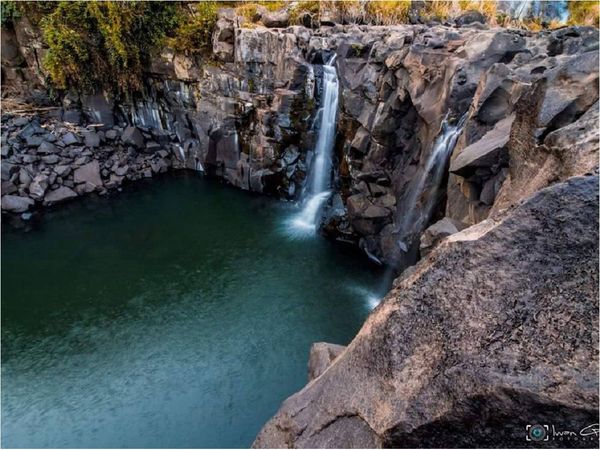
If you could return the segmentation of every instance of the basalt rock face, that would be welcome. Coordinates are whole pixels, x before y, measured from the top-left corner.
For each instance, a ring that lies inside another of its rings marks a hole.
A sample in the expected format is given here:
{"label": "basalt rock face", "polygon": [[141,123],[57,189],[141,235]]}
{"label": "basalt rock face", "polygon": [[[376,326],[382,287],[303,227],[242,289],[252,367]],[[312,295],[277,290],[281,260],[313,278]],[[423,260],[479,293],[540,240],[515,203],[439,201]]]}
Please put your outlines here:
{"label": "basalt rock face", "polygon": [[[233,9],[222,9],[213,35],[211,59],[190,58],[165,48],[148,69],[144,92],[131,101],[118,103],[102,94],[92,95],[65,94],[54,116],[57,121],[103,124],[104,131],[134,126],[147,135],[158,133],[164,137],[154,143],[178,161],[173,166],[206,172],[240,188],[297,200],[310,167],[318,128],[317,111],[320,100],[322,63],[335,55],[340,88],[332,194],[323,213],[321,231],[331,238],[359,245],[372,259],[387,263],[408,265],[416,262],[420,234],[431,224],[445,217],[470,225],[556,181],[591,172],[597,165],[597,130],[592,116],[598,108],[598,29],[582,27],[569,27],[540,33],[494,28],[465,18],[452,26],[432,25],[369,26],[337,25],[316,27],[246,28]],[[42,82],[41,68],[35,65],[44,49],[30,24],[18,22],[10,38],[3,39],[3,84],[12,88]],[[444,127],[461,121],[460,133],[450,160],[436,161],[442,168],[440,181],[424,172],[431,164],[436,139],[442,137]],[[139,136],[131,136],[122,141],[142,154],[155,152],[142,147]],[[285,18],[265,15],[268,27],[286,26]],[[588,143],[571,145],[581,127]],[[18,83],[9,76],[15,71],[25,73]],[[95,149],[94,142],[85,142],[86,148]]]}
{"label": "basalt rock face", "polygon": [[[374,28],[332,36],[328,45],[337,49],[339,73],[343,88],[339,124],[339,190],[347,214],[336,213],[333,226],[325,227],[326,231],[337,238],[356,242],[371,255],[385,262],[398,262],[431,221],[445,216],[471,225],[485,219],[493,208],[501,208],[556,181],[590,172],[597,164],[597,127],[585,119],[580,124],[589,135],[585,159],[572,155],[570,146],[557,151],[556,140],[545,141],[551,134],[576,121],[588,111],[590,118],[598,108],[598,31],[590,28],[570,28],[535,34],[512,30],[412,26],[414,27]],[[423,182],[420,178],[430,163],[436,137],[442,135],[442,122],[456,122],[463,116],[464,124],[452,156],[451,175],[437,186],[432,175]],[[521,173],[524,167],[534,173],[542,170],[547,174],[528,190],[516,178],[527,180],[531,175]],[[401,224],[411,208],[415,212],[409,226]],[[577,160],[577,167],[560,163],[564,158]]]}
{"label": "basalt rock face", "polygon": [[[598,420],[598,176],[574,177],[542,190],[515,207],[449,237],[416,266],[412,273],[401,279],[371,315],[354,340],[323,374],[284,402],[279,412],[268,422],[255,440],[254,447],[341,447],[359,445],[395,447],[528,447],[526,425],[554,424],[557,430],[572,430],[579,439],[567,441],[553,438],[543,444],[553,447],[589,447],[597,445],[597,437],[579,432]],[[352,441],[346,438],[352,429]]]}

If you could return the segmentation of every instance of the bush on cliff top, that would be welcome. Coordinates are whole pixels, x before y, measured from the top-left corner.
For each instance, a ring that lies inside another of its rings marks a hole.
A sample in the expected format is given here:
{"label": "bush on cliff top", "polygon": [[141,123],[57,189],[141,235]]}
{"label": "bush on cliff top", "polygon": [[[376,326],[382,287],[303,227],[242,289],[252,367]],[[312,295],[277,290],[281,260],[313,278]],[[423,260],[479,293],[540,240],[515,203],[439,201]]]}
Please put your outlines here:
{"label": "bush on cliff top", "polygon": [[173,36],[168,39],[166,43],[178,52],[188,55],[203,54],[209,54],[212,49],[211,39],[213,30],[217,20],[218,2],[212,1],[205,1],[201,2],[189,3],[182,4],[178,20],[178,25]]}
{"label": "bush on cliff top", "polygon": [[140,90],[142,83],[142,71],[149,65],[151,56],[166,44],[179,52],[187,54],[208,53],[211,48],[211,36],[217,17],[218,3],[213,1],[191,2],[99,1],[61,1],[54,4],[53,10],[47,13],[40,23],[48,50],[44,63],[54,86],[61,89],[73,87],[85,93],[103,88],[116,94]]}
{"label": "bush on cliff top", "polygon": [[161,43],[163,39],[178,24],[177,4],[167,2],[77,2],[62,1],[58,3],[54,11],[42,19],[41,24],[44,38],[49,48],[44,63],[55,86],[59,88],[75,87],[83,91],[92,91],[98,88],[102,88],[124,92],[140,89],[142,69],[148,64],[151,52]]}

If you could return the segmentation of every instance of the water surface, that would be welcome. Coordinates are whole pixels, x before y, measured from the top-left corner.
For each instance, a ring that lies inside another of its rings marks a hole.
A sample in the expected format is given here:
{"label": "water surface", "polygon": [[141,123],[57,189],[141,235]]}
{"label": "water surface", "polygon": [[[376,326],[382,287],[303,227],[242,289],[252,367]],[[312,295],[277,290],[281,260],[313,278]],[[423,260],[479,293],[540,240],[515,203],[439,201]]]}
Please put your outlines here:
{"label": "water surface", "polygon": [[255,196],[191,175],[141,182],[112,197],[78,201],[46,214],[31,232],[2,227],[2,443],[3,447],[248,447],[265,421],[275,413],[283,400],[306,384],[306,365],[311,342],[319,341],[347,344],[361,326],[371,307],[367,294],[378,287],[380,273],[360,255],[319,238],[292,240],[281,227],[294,212],[291,204]]}

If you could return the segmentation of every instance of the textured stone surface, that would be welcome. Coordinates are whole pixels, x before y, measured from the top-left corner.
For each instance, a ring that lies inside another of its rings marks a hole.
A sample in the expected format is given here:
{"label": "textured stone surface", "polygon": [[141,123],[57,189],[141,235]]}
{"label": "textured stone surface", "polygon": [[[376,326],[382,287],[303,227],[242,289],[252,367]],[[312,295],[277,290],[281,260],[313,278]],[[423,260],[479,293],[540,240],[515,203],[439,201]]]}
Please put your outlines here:
{"label": "textured stone surface", "polygon": [[62,186],[58,188],[47,193],[44,198],[44,204],[52,204],[57,203],[73,198],[77,197],[77,193],[71,189],[65,186]]}
{"label": "textured stone surface", "polygon": [[[336,428],[343,429],[348,418],[356,418],[352,427],[362,440],[393,447],[475,446],[526,447],[525,426],[532,423],[552,423],[561,429],[579,430],[598,421],[598,177],[590,176],[573,178],[540,191],[524,203],[494,219],[490,219],[449,237],[414,269],[411,274],[403,278],[374,311],[345,352],[323,374],[298,393],[287,399],[273,419],[267,423],[254,442],[254,447],[341,447],[346,442]],[[549,447],[561,447],[566,444],[557,440],[543,443]],[[590,444],[580,441],[568,444],[583,447]]]}
{"label": "textured stone surface", "polygon": [[317,342],[312,345],[310,352],[308,366],[308,380],[311,381],[319,376],[329,367],[333,360],[339,356],[344,351],[346,347],[339,345],[322,342]]}
{"label": "textured stone surface", "polygon": [[34,201],[28,197],[19,196],[13,195],[3,195],[1,201],[2,210],[18,213],[24,212],[28,210],[34,203]]}

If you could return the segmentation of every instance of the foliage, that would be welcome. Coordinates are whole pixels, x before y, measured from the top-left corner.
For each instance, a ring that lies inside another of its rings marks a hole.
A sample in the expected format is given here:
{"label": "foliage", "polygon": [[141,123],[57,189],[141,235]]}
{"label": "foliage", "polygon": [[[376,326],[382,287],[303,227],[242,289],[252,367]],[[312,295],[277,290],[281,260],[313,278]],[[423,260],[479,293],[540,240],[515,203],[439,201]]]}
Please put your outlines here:
{"label": "foliage", "polygon": [[570,1],[568,4],[569,17],[568,21],[569,25],[585,25],[599,27],[600,5],[598,1]]}
{"label": "foliage", "polygon": [[217,20],[218,2],[212,1],[205,1],[185,5],[179,18],[179,25],[175,32],[173,37],[168,39],[167,43],[177,51],[187,55],[200,54],[200,53],[207,54],[211,51],[211,40],[214,27]]}
{"label": "foliage", "polygon": [[320,1],[302,0],[292,5],[289,11],[290,21],[291,24],[300,24],[302,16],[307,13],[316,18],[320,12]]}
{"label": "foliage", "polygon": [[11,23],[16,19],[20,18],[20,12],[15,1],[2,1],[0,4],[0,23],[3,25],[7,25]]}
{"label": "foliage", "polygon": [[109,1],[103,2],[61,1],[53,11],[42,19],[41,23],[44,39],[49,47],[44,63],[54,85],[59,88],[75,87],[87,92],[100,88],[121,92],[140,89],[141,83],[141,74],[152,52],[178,23],[178,4],[166,2],[142,2],[135,1],[125,2]]}

